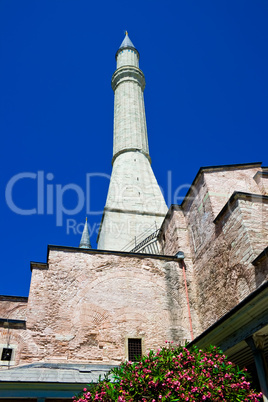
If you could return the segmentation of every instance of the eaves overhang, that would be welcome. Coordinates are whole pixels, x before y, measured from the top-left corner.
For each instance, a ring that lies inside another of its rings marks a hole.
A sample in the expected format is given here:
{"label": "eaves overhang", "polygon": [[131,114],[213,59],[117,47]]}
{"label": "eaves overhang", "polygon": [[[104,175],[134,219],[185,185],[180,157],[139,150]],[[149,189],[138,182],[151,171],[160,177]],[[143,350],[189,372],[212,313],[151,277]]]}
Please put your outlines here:
{"label": "eaves overhang", "polygon": [[0,379],[1,397],[12,398],[37,398],[35,396],[47,398],[72,398],[77,393],[81,392],[84,386],[91,383],[96,383],[99,379],[99,377],[103,378],[115,365],[84,364],[62,363],[64,364],[50,363],[44,363],[40,362],[21,366],[12,367],[8,370],[4,369],[0,371]]}

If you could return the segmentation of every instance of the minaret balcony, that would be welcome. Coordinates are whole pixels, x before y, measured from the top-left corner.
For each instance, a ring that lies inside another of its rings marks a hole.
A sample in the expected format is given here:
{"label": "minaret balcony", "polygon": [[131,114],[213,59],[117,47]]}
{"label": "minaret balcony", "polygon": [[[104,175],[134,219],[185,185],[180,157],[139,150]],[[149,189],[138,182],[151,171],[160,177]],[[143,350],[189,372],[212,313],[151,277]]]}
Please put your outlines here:
{"label": "minaret balcony", "polygon": [[138,83],[142,90],[143,91],[144,91],[145,85],[145,78],[143,73],[139,68],[132,66],[123,66],[118,69],[115,72],[112,77],[112,88],[114,92],[120,83],[121,84],[122,82],[131,81]]}

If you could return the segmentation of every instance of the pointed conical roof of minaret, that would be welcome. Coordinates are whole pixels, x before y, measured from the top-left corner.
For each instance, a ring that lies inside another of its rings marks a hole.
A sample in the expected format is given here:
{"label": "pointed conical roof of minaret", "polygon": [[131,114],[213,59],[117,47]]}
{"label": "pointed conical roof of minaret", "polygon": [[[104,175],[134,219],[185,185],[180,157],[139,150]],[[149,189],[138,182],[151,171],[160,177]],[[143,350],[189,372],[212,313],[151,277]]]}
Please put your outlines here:
{"label": "pointed conical roof of minaret", "polygon": [[83,231],[80,243],[79,248],[84,248],[89,249],[93,248],[91,246],[89,233],[87,221],[87,217],[86,220]]}
{"label": "pointed conical roof of minaret", "polygon": [[125,37],[119,48],[119,49],[126,48],[131,48],[136,49],[129,37],[128,34],[127,30],[125,33]]}

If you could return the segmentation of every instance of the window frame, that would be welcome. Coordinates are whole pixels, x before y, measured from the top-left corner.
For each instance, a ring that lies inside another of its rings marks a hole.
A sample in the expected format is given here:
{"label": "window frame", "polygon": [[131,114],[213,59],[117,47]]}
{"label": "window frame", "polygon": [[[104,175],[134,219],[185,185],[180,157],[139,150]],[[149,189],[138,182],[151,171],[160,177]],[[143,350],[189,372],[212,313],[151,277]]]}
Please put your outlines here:
{"label": "window frame", "polygon": [[143,356],[144,350],[144,341],[143,337],[139,336],[139,337],[132,336],[128,336],[127,338],[126,336],[125,346],[126,356],[126,360],[129,361],[133,361],[135,360],[130,360],[129,355],[129,341],[132,340],[140,340],[141,353],[141,357]]}
{"label": "window frame", "polygon": [[[10,344],[4,343],[6,344],[0,344],[0,367],[2,366],[6,366],[15,365],[15,361],[17,345],[11,344]],[[12,351],[11,355],[11,359],[9,360],[1,360],[2,358],[3,350],[6,349],[11,349]]]}

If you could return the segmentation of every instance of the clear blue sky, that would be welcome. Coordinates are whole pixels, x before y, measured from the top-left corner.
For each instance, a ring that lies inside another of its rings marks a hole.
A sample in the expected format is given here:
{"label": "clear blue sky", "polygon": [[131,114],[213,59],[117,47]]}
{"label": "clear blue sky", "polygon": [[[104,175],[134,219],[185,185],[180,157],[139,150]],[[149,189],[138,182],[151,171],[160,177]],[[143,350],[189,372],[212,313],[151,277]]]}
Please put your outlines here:
{"label": "clear blue sky", "polygon": [[[56,186],[76,185],[86,193],[86,174],[99,174],[90,180],[90,211],[103,211],[109,182],[103,175],[110,175],[111,169],[113,124],[113,93],[110,83],[115,67],[115,54],[124,37],[124,30],[128,30],[130,38],[140,53],[140,66],[146,77],[145,101],[150,151],[154,171],[159,183],[163,188],[168,204],[173,201],[167,193],[167,176],[171,177],[171,196],[177,187],[187,187],[193,180],[200,166],[241,163],[261,161],[268,166],[267,145],[268,111],[268,52],[268,0],[169,0],[103,1],[95,2],[87,0],[43,0],[36,1],[0,0],[0,27],[1,49],[0,82],[1,182],[1,271],[0,294],[27,296],[30,282],[30,260],[46,262],[47,244],[78,246],[81,235],[67,228],[67,220],[71,219],[74,226],[85,221],[86,208],[75,214],[62,217],[62,225],[56,226]],[[54,213],[48,215],[46,198],[43,212],[42,199],[37,206],[37,171],[40,189],[44,188],[44,197],[50,190],[54,195]],[[14,179],[12,198],[16,206],[24,210],[36,208],[39,213],[21,215],[11,209],[5,198],[5,190],[8,184],[11,188]],[[73,191],[67,190],[63,199],[65,207],[71,209],[77,205],[78,198]],[[101,213],[87,214],[91,228],[95,229],[101,218]],[[92,245],[96,248],[96,229],[92,238]]]}

